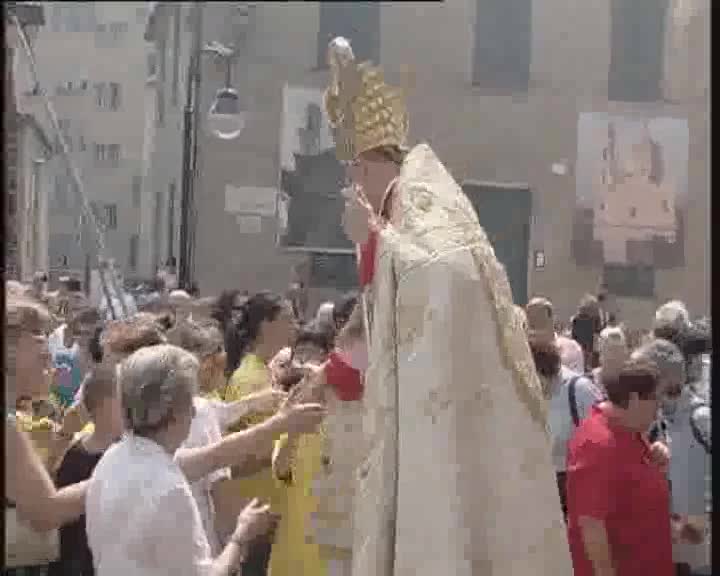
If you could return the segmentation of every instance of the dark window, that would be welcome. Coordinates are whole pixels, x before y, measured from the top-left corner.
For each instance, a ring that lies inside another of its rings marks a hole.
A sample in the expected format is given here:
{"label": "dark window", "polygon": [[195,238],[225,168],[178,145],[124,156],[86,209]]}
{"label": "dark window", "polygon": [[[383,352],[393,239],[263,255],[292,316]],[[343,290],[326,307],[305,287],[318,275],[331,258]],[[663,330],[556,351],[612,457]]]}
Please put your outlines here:
{"label": "dark window", "polygon": [[102,166],[106,159],[106,144],[99,144],[95,143],[94,146],[94,157],[96,166]]}
{"label": "dark window", "polygon": [[128,261],[128,266],[131,271],[135,271],[137,268],[138,259],[139,243],[139,237],[136,233],[130,236],[130,243]]}
{"label": "dark window", "polygon": [[655,279],[653,267],[649,266],[610,264],[605,264],[603,271],[603,282],[607,287],[607,291],[620,297],[647,298],[654,298],[655,292]]}
{"label": "dark window", "polygon": [[165,104],[164,91],[160,85],[156,95],[156,124],[160,127],[164,126],[165,114]]}
{"label": "dark window", "polygon": [[529,86],[531,53],[531,23],[532,17],[531,0],[478,0],[476,8],[475,42],[473,64],[473,84],[479,87],[493,90],[526,92]]}
{"label": "dark window", "polygon": [[643,102],[659,101],[662,97],[665,32],[665,21],[668,10],[668,0],[612,0],[611,7],[611,57],[608,80],[608,98],[612,101]]}
{"label": "dark window", "polygon": [[113,22],[109,24],[109,29],[113,42],[118,42],[122,40],[126,34],[128,30],[128,26],[127,22]]}
{"label": "dark window", "polygon": [[120,144],[108,144],[107,147],[107,158],[112,168],[118,168],[120,161]]}
{"label": "dark window", "polygon": [[113,82],[109,83],[110,93],[110,110],[118,110],[121,105],[121,85],[118,83]]}
{"label": "dark window", "polygon": [[[344,168],[337,160],[333,150],[326,150],[321,153],[306,155],[301,153],[295,154],[295,170],[291,171],[283,170],[281,174],[281,188],[289,199],[287,218],[287,228],[280,242],[286,246],[318,250],[331,249],[342,249],[353,251],[354,247],[345,234],[341,225],[345,202],[341,192],[345,177]],[[327,222],[326,226],[317,226],[317,222]]]}
{"label": "dark window", "polygon": [[635,207],[630,207],[629,212],[629,216],[632,218],[636,218],[637,214],[637,208]]}
{"label": "dark window", "polygon": [[147,55],[147,74],[148,78],[152,78],[156,76],[157,72],[157,54],[154,52],[149,52]]}
{"label": "dark window", "polygon": [[106,204],[104,207],[104,223],[107,229],[112,230],[117,229],[117,208],[115,204]]}
{"label": "dark window", "polygon": [[528,299],[528,263],[530,256],[530,225],[532,214],[532,197],[529,189],[501,187],[488,183],[487,184],[467,182],[463,184],[463,189],[476,211],[480,224],[483,228],[499,262],[503,265],[507,275],[514,301],[517,305],[524,306]]}
{"label": "dark window", "polygon": [[97,83],[94,85],[96,105],[99,108],[105,108],[107,104],[106,89],[106,83]]}
{"label": "dark window", "polygon": [[17,212],[17,195],[14,191],[8,194],[8,212],[10,216],[14,216]]}
{"label": "dark window", "polygon": [[670,212],[670,208],[668,200],[663,200],[662,203],[663,212],[668,213]]}
{"label": "dark window", "polygon": [[380,2],[357,2],[323,2],[319,4],[318,68],[327,68],[327,50],[329,42],[337,36],[343,36],[350,40],[355,56],[360,61],[369,60],[378,64],[380,57]]}
{"label": "dark window", "polygon": [[132,203],[135,208],[139,208],[141,203],[141,195],[142,181],[142,177],[138,175],[134,175],[132,179]]}
{"label": "dark window", "polygon": [[311,260],[310,283],[312,287],[334,288],[343,291],[357,287],[358,281],[356,259],[355,255],[351,254],[339,254],[313,253]]}

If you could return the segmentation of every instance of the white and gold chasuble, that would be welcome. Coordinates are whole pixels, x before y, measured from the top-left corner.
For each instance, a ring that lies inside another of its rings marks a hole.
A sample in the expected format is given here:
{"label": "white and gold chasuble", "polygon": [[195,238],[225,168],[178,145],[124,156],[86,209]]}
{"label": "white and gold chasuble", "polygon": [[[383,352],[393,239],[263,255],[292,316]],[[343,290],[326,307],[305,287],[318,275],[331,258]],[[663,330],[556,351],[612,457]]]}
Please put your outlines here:
{"label": "white and gold chasuble", "polygon": [[467,198],[427,145],[422,144],[409,151],[394,189],[391,221],[380,235],[373,283],[366,304],[373,321],[369,337],[370,364],[365,379],[365,453],[359,468],[354,511],[353,576],[571,576],[572,569],[545,421],[545,407],[520,319],[514,309],[507,277],[486,237]]}
{"label": "white and gold chasuble", "polygon": [[332,389],[328,389],[327,407],[328,412],[324,422],[323,470],[313,484],[313,493],[317,500],[317,511],[311,520],[312,537],[320,546],[320,552],[327,564],[327,576],[351,576],[352,564],[353,526],[352,518],[356,471],[363,453],[363,437],[362,430],[363,410],[362,401],[342,401],[337,398]]}

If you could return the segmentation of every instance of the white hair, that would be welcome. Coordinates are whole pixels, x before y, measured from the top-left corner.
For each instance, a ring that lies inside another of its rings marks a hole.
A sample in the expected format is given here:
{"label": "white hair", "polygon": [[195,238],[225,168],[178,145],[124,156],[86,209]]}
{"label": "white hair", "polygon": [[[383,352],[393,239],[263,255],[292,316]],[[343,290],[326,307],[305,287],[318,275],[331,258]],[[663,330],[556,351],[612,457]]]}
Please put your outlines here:
{"label": "white hair", "polygon": [[627,348],[627,342],[625,334],[622,328],[618,326],[610,326],[605,328],[600,332],[599,339],[599,347],[601,354],[611,349],[622,348]]}
{"label": "white hair", "polygon": [[192,297],[184,290],[177,289],[170,292],[168,299],[171,305],[179,305],[188,304],[192,302]]}
{"label": "white hair", "polygon": [[333,325],[334,302],[326,302],[321,304],[317,311],[316,316],[316,320],[320,323],[324,325]]}
{"label": "white hair", "polygon": [[191,353],[172,345],[163,344],[139,349],[119,365],[117,373],[126,428],[141,435],[154,432],[166,427],[174,410],[186,402],[190,405],[196,390],[198,377],[199,363]]}
{"label": "white hair", "polygon": [[661,339],[655,339],[650,342],[645,344],[633,352],[631,358],[636,359],[640,359],[652,362],[657,368],[663,380],[675,382],[682,385],[686,383],[686,364],[685,359],[679,347],[667,340]]}
{"label": "white hair", "polygon": [[659,307],[656,311],[653,326],[653,330],[656,335],[666,338],[670,335],[678,335],[686,331],[690,324],[690,320],[688,311],[684,303],[678,300],[674,300],[666,303]]}

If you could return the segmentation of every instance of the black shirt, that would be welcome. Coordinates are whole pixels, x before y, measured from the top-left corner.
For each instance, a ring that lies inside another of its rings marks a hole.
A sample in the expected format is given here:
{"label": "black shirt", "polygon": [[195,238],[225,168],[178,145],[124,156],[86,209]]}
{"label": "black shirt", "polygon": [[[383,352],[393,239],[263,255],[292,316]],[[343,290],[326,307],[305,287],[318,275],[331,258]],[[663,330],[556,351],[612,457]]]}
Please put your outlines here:
{"label": "black shirt", "polygon": [[[88,544],[85,526],[85,517],[83,514],[79,519],[60,528],[60,559],[50,565],[48,576],[94,576],[93,560]],[[71,446],[66,453],[57,471],[56,478],[56,484],[59,489],[85,480],[90,478],[96,465],[102,457],[102,453],[89,453],[82,442],[78,441]]]}

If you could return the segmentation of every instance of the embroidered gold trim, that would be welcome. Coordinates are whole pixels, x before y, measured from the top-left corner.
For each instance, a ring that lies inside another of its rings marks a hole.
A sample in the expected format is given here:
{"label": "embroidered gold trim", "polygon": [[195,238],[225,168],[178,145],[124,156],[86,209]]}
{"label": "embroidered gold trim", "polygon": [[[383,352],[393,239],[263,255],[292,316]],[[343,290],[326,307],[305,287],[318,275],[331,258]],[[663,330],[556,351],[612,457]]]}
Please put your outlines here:
{"label": "embroidered gold trim", "polygon": [[398,283],[414,269],[429,265],[455,251],[470,250],[492,305],[503,365],[512,373],[516,392],[529,411],[533,419],[548,433],[546,404],[534,367],[521,318],[514,305],[506,272],[495,256],[493,248],[479,223],[473,207],[460,188],[426,144],[421,144],[412,149],[407,156],[396,184],[396,202],[392,219],[380,232],[382,242],[377,243],[381,249],[377,259],[393,258],[402,265],[398,267]]}

